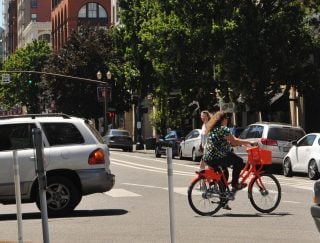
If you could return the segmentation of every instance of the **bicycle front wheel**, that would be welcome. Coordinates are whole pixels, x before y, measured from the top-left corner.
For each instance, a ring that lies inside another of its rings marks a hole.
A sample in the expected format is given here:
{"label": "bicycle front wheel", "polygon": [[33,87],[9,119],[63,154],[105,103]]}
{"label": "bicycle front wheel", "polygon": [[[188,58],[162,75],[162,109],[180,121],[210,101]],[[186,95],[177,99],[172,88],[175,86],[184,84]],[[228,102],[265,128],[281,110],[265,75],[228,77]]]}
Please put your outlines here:
{"label": "bicycle front wheel", "polygon": [[221,196],[224,191],[224,187],[220,181],[220,183],[216,182],[212,182],[208,183],[206,179],[202,178],[199,178],[189,185],[188,192],[188,200],[189,204],[193,211],[200,215],[205,216],[213,215],[215,213],[223,206],[223,199],[221,199]]}
{"label": "bicycle front wheel", "polygon": [[248,191],[248,195],[251,203],[254,208],[258,211],[264,213],[269,213],[275,210],[278,206],[280,202],[281,198],[281,188],[279,183],[275,176],[271,174],[263,174],[253,178],[249,186]]}

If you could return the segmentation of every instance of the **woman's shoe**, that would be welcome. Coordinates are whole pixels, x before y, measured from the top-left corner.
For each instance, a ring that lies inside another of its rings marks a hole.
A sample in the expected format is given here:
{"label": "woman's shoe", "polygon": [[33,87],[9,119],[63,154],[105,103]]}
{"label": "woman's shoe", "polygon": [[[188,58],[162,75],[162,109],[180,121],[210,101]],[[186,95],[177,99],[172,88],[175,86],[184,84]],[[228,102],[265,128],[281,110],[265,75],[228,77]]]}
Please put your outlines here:
{"label": "woman's shoe", "polygon": [[233,185],[231,191],[235,192],[236,191],[241,190],[247,186],[247,184],[245,183],[240,183],[242,184],[238,184],[234,186]]}

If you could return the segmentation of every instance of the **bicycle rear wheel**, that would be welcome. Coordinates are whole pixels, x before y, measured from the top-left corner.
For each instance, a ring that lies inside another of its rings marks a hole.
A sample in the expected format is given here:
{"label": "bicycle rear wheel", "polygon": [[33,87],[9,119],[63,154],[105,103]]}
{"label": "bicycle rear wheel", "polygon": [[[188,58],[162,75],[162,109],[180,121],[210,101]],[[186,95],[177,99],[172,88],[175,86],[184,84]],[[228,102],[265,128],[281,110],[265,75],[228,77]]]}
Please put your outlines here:
{"label": "bicycle rear wheel", "polygon": [[223,199],[221,199],[221,194],[225,191],[224,187],[221,182],[218,183],[210,182],[210,184],[203,178],[199,178],[191,184],[188,189],[188,200],[189,204],[193,211],[200,215],[205,216],[213,215],[215,213],[223,206]]}
{"label": "bicycle rear wheel", "polygon": [[279,183],[275,176],[271,174],[263,174],[257,177],[254,177],[250,183],[248,190],[248,195],[251,203],[254,208],[258,211],[264,213],[269,213],[276,209],[280,203],[281,197],[281,188]]}

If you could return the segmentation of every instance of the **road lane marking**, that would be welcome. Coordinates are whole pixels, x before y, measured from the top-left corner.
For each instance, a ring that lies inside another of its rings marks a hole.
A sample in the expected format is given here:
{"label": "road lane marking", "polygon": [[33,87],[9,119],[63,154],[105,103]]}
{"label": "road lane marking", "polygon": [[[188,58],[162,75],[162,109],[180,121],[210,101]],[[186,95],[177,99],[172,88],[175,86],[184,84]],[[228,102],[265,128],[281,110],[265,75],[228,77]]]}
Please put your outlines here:
{"label": "road lane marking", "polygon": [[[167,168],[162,168],[151,166],[144,165],[136,163],[126,161],[122,160],[114,159],[112,160],[112,164],[114,164],[126,167],[138,169],[142,170],[155,172],[160,173],[167,173]],[[181,171],[174,170],[173,173],[177,175],[194,176],[195,174],[196,173]],[[114,162],[115,161],[117,162]]]}
{"label": "road lane marking", "polygon": [[289,203],[296,204],[300,204],[302,202],[292,201],[282,201],[282,203]]}
{"label": "road lane marking", "polygon": [[[136,158],[140,159],[147,160],[155,162],[164,163],[162,164],[167,164],[167,160],[157,159],[148,158],[139,156],[125,154],[121,152],[117,152],[116,154],[131,158]],[[181,163],[173,162],[173,165],[177,165],[185,167],[194,168],[199,168],[199,165],[189,165],[181,164],[182,162]],[[111,155],[110,157],[111,161],[113,160],[112,155],[112,153],[116,151],[113,151],[110,153]]]}
{"label": "road lane marking", "polygon": [[[148,188],[159,189],[168,190],[168,188],[166,187],[161,187],[150,185],[139,184],[131,183],[122,183],[122,184],[131,186],[135,186]],[[187,193],[188,187],[174,187],[173,189],[175,193],[181,194],[183,195],[187,195]]]}
{"label": "road lane marking", "polygon": [[142,195],[137,194],[127,190],[123,189],[113,189],[107,192],[105,192],[103,193],[112,197],[138,197]]}

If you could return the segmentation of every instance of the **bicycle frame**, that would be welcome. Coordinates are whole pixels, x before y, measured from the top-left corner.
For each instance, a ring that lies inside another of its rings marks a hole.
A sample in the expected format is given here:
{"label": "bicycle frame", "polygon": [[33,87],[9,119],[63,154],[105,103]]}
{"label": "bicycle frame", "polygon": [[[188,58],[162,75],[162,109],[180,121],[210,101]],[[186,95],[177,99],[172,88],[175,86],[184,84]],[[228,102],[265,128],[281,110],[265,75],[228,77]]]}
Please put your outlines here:
{"label": "bicycle frame", "polygon": [[[247,188],[248,197],[253,207],[258,211],[264,213],[270,213],[278,207],[281,199],[281,187],[279,182],[274,175],[265,173],[264,166],[272,163],[271,159],[272,157],[270,151],[261,149],[257,147],[247,148],[248,155],[248,159],[243,169],[240,174],[239,179],[240,184],[249,181]],[[222,165],[214,168],[208,167],[207,169],[195,172],[197,175],[193,178],[188,190],[188,200],[191,207],[197,214],[204,216],[212,215],[219,211],[221,208],[228,209],[228,202],[234,200],[235,200],[235,191],[230,189],[231,182],[228,181],[228,177],[224,172],[225,167]]]}
{"label": "bicycle frame", "polygon": [[[246,164],[245,165],[240,174],[240,175],[239,179],[240,183],[246,183],[246,182],[250,176],[253,176],[250,181],[250,185],[252,183],[254,178],[259,176],[265,172],[264,169],[264,165],[262,164],[256,164],[255,162],[247,160]],[[197,175],[192,179],[192,183],[200,177],[207,180],[209,182],[213,180],[216,181],[222,181],[226,188],[228,188],[231,183],[232,182],[228,182],[223,172],[217,172],[214,168],[208,167],[207,169],[196,172]],[[265,188],[263,184],[259,179],[259,185],[262,189],[266,189]]]}

